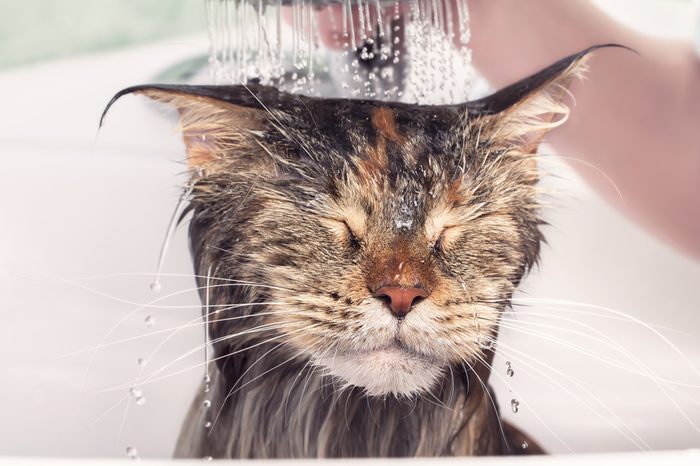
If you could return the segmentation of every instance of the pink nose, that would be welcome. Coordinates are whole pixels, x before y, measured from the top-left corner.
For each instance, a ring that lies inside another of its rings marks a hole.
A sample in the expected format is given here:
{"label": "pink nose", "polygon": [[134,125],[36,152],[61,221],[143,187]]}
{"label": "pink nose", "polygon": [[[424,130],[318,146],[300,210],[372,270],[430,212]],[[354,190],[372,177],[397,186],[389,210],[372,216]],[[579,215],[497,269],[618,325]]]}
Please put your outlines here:
{"label": "pink nose", "polygon": [[375,297],[384,297],[388,298],[388,303],[392,313],[398,318],[403,318],[411,309],[412,304],[416,301],[417,298],[426,298],[429,294],[425,289],[417,287],[384,286],[376,290],[374,294]]}

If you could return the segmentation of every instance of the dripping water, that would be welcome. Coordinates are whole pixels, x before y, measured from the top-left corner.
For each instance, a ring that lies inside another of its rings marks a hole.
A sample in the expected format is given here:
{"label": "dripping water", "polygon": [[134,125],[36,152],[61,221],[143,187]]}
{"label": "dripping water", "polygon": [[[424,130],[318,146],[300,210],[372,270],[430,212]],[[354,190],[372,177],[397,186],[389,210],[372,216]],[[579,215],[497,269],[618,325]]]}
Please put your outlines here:
{"label": "dripping water", "polygon": [[343,0],[336,2],[325,0],[206,0],[210,49],[209,66],[212,80],[218,84],[242,84],[253,82],[273,86],[288,92],[327,97],[347,97],[405,101],[428,104],[441,104],[467,100],[471,76],[471,55],[468,45],[470,36],[467,0],[448,2],[441,0]]}
{"label": "dripping water", "polygon": [[205,301],[204,324],[205,339],[204,350],[204,365],[205,369],[204,382],[204,392],[207,393],[210,391],[210,384],[211,380],[210,373],[210,364],[211,360],[210,349],[209,321],[210,315],[210,297],[211,275],[212,267],[210,266],[207,271]]}
{"label": "dripping water", "polygon": [[[154,281],[150,286],[151,290],[157,293],[162,290],[161,279],[162,269],[168,249],[174,235],[175,230],[185,202],[189,197],[193,190],[193,184],[190,184],[187,188],[181,195],[177,203],[169,222],[165,237],[161,246],[158,262],[156,274]],[[149,325],[148,318],[146,318],[146,325],[148,326],[152,325],[152,321]]]}
{"label": "dripping water", "polygon": [[135,447],[131,446],[127,446],[129,447],[126,447],[126,454],[129,459],[134,460],[138,460],[139,456],[138,452]]}
{"label": "dripping water", "polygon": [[212,266],[210,266],[207,271],[204,310],[204,331],[205,335],[204,350],[204,364],[205,372],[203,380],[203,390],[205,394],[205,398],[203,402],[203,406],[205,411],[205,418],[206,420],[203,427],[208,430],[211,426],[211,422],[208,418],[211,405],[209,397],[211,377],[210,374],[211,352],[209,331],[210,305],[210,296],[211,278]]}
{"label": "dripping water", "polygon": [[512,399],[511,402],[511,409],[513,413],[518,413],[519,409],[520,402],[516,399]]}

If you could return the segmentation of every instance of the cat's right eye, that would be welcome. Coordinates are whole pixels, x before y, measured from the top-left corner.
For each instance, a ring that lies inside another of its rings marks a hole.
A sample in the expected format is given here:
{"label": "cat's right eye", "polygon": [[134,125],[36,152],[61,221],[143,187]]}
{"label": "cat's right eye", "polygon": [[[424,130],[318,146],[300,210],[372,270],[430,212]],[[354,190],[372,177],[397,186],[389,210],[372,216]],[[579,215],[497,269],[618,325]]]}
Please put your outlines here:
{"label": "cat's right eye", "polygon": [[362,242],[360,238],[356,234],[348,223],[347,221],[343,221],[343,225],[344,225],[347,231],[347,236],[348,242],[350,246],[353,250],[358,250],[362,247]]}

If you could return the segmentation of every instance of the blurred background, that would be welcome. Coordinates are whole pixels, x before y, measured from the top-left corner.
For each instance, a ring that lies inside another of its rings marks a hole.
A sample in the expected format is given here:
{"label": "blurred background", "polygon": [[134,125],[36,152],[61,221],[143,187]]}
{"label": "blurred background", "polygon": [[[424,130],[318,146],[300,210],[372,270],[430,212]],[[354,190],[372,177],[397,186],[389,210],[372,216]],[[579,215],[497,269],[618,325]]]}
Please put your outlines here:
{"label": "blurred background", "polygon": [[[183,63],[206,63],[208,44],[205,8],[202,0],[79,0],[19,2],[0,0],[0,215],[4,226],[0,230],[0,373],[0,455],[125,457],[130,446],[142,457],[169,457],[179,428],[201,377],[203,331],[198,322],[200,302],[194,292],[184,227],[177,230],[165,256],[161,293],[151,291],[161,247],[184,180],[183,149],[172,118],[144,100],[130,97],[116,104],[99,134],[96,127],[104,105],[116,91],[133,84],[166,80],[179,75]],[[692,364],[700,361],[699,263],[662,244],[597,196],[565,163],[552,155],[543,167],[555,174],[542,182],[557,192],[558,204],[546,212],[548,241],[540,267],[526,279],[520,297],[559,300],[516,308],[504,318],[530,328],[529,334],[504,326],[500,341],[529,355],[523,362],[509,361],[514,376],[507,376],[507,358],[496,357],[492,379],[504,416],[530,433],[550,451],[564,453],[700,448],[700,376]],[[628,26],[662,37],[690,38],[699,31],[697,2],[681,0],[599,0],[595,3]],[[138,376],[153,374],[147,384],[133,385]],[[510,400],[517,399],[521,408],[513,414]]]}

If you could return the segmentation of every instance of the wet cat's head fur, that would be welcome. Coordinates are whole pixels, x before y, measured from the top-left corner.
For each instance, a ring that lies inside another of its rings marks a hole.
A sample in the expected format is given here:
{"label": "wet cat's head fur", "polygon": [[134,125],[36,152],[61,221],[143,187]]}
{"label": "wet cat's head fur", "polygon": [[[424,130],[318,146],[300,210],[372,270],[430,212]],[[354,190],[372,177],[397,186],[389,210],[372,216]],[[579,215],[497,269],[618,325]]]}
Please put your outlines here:
{"label": "wet cat's head fur", "polygon": [[[590,49],[563,59],[537,74],[485,98],[460,105],[426,106],[368,101],[308,98],[258,86],[137,86],[117,95],[135,92],[177,107],[192,169],[191,242],[202,298],[210,303],[210,332],[220,367],[227,372],[247,358],[247,364],[272,348],[285,355],[275,359],[297,367],[314,366],[341,386],[361,387],[368,395],[413,396],[436,387],[452,367],[474,366],[490,357],[485,350],[496,337],[499,318],[521,277],[537,260],[541,237],[537,188],[538,175],[534,155],[544,133],[564,121],[569,111],[562,103],[568,83],[578,74]],[[259,345],[260,351],[253,356],[242,351]]]}

